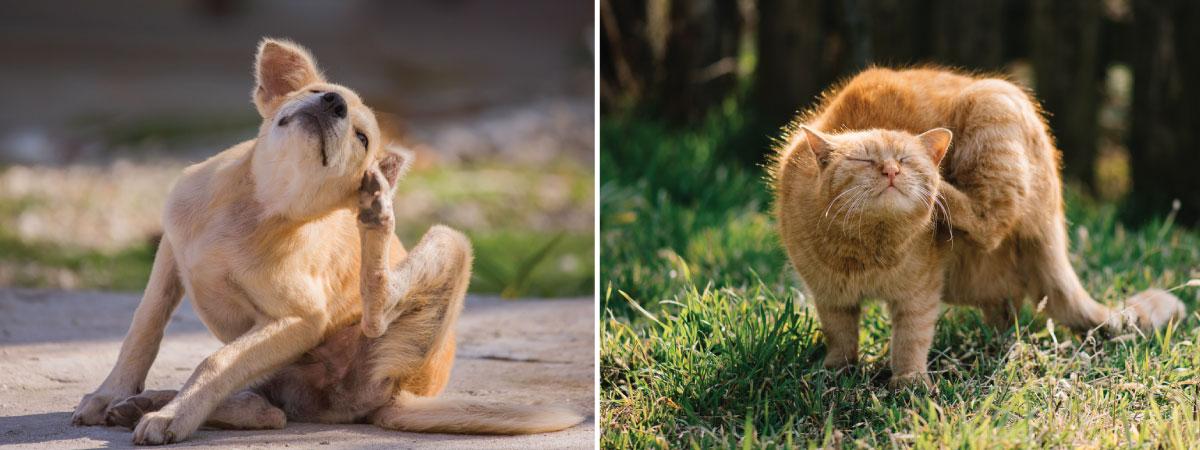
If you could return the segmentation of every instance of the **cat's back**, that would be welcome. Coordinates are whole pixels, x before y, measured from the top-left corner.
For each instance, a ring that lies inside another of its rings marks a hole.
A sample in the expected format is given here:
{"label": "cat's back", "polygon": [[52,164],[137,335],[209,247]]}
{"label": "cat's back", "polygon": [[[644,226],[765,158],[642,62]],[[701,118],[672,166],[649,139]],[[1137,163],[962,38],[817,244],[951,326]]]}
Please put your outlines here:
{"label": "cat's back", "polygon": [[944,69],[930,68],[904,69],[872,68],[863,71],[844,84],[825,94],[826,99],[808,122],[813,126],[824,131],[834,132],[877,128],[903,130],[916,134],[945,124],[952,120],[964,94],[968,93],[974,84],[987,79]]}

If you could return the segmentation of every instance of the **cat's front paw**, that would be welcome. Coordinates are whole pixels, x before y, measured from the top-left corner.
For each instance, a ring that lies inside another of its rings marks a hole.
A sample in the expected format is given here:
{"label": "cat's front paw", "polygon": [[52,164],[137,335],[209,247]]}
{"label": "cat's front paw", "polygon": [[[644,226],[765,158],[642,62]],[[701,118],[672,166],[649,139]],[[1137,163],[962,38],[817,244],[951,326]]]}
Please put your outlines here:
{"label": "cat's front paw", "polygon": [[857,361],[857,356],[838,353],[830,353],[825,358],[823,364],[824,369],[835,370],[854,365]]}
{"label": "cat's front paw", "polygon": [[929,389],[933,387],[931,379],[927,373],[923,372],[916,372],[904,374],[893,374],[888,383],[889,388],[895,390],[914,388],[918,388]]}

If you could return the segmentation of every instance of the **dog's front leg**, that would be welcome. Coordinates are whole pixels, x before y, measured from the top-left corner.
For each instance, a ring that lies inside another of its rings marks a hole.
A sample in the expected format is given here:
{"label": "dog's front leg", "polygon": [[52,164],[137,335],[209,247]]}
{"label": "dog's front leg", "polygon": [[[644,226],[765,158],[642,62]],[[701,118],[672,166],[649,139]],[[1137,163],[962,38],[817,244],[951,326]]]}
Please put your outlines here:
{"label": "dog's front leg", "polygon": [[272,372],[315,346],[320,340],[328,320],[319,314],[313,314],[309,317],[295,316],[274,320],[260,325],[223,347],[203,361],[194,372],[177,396],[161,410],[144,415],[134,431],[133,442],[140,445],[164,444],[183,440],[196,430],[222,401],[235,391]]}
{"label": "dog's front leg", "polygon": [[96,391],[84,396],[72,416],[72,424],[77,425],[97,425],[105,423],[106,411],[110,406],[142,391],[147,373],[156,358],[166,325],[182,299],[183,291],[172,249],[168,240],[164,237],[157,250],[150,278],[143,297],[136,310],[129,330],[123,341],[117,362],[108,376]]}

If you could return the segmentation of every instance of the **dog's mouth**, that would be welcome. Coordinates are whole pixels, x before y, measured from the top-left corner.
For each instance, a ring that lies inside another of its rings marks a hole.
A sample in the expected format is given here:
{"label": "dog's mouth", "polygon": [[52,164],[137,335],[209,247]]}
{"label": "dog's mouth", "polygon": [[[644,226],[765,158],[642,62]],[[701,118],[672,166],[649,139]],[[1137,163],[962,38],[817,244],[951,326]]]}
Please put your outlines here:
{"label": "dog's mouth", "polygon": [[319,139],[319,150],[321,158],[322,166],[328,166],[328,161],[326,147],[332,127],[328,120],[319,115],[307,111],[301,110],[281,118],[278,124],[280,127],[286,126],[294,122],[298,123],[303,129],[312,133]]}

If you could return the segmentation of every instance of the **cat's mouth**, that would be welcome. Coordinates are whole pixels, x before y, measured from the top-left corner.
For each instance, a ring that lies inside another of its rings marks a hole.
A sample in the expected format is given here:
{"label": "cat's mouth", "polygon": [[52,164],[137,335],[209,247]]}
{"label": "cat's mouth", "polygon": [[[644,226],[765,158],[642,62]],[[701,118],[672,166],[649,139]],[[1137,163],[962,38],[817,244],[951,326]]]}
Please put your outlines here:
{"label": "cat's mouth", "polygon": [[904,193],[899,187],[893,184],[889,184],[889,185],[880,190],[875,196],[878,197],[893,191],[897,194],[903,195]]}

